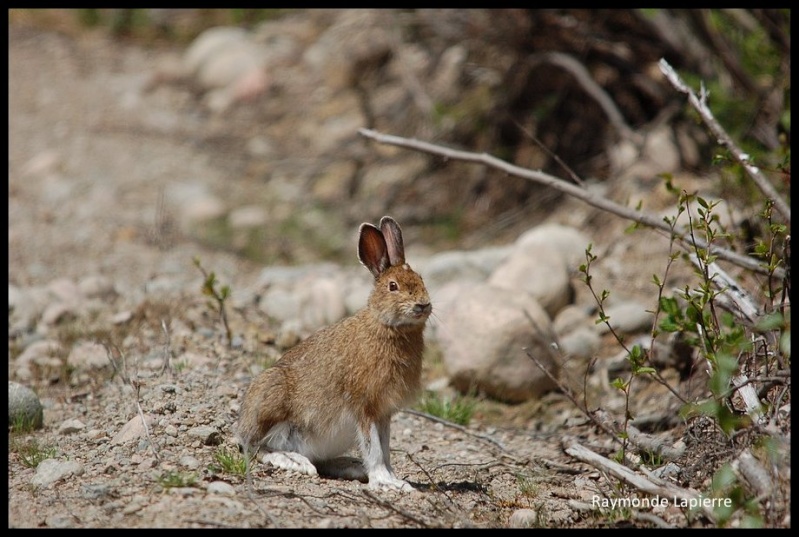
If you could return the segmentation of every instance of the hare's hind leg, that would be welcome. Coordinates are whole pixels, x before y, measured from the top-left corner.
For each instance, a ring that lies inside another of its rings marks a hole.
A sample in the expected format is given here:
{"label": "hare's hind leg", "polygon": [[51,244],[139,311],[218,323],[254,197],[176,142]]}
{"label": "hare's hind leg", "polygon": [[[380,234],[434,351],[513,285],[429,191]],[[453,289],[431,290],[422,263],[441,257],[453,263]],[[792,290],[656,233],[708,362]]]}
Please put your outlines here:
{"label": "hare's hind leg", "polygon": [[309,454],[307,443],[302,435],[289,422],[281,422],[270,429],[265,438],[264,447],[270,451],[262,457],[262,462],[283,469],[298,472],[309,475],[317,475],[317,468],[305,454]]}
{"label": "hare's hind leg", "polygon": [[261,460],[265,464],[270,464],[278,468],[301,473],[308,475],[317,475],[317,469],[309,459],[303,455],[295,452],[287,452],[278,451],[266,453]]}

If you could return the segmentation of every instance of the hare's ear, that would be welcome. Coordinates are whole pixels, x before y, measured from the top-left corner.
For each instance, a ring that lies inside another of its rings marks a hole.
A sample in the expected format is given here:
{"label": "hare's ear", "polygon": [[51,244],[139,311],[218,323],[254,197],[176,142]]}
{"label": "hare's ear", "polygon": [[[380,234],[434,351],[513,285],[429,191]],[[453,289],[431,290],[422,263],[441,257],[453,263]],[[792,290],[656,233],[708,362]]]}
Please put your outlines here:
{"label": "hare's ear", "polygon": [[374,225],[367,223],[363,223],[360,227],[359,232],[358,257],[362,264],[377,278],[390,264],[388,250],[386,241],[382,233]]}
{"label": "hare's ear", "polygon": [[404,247],[401,229],[397,222],[392,218],[388,216],[384,216],[380,222],[380,227],[386,243],[390,265],[395,266],[404,264],[405,260]]}

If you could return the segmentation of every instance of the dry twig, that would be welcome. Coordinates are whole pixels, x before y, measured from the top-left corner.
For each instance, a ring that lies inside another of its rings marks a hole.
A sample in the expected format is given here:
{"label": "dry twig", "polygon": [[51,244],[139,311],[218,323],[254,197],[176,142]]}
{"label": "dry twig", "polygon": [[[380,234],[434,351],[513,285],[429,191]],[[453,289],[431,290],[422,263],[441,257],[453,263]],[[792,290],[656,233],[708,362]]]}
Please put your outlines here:
{"label": "dry twig", "polygon": [[411,521],[416,523],[425,528],[429,527],[427,523],[410,513],[396,506],[396,505],[381,498],[368,489],[362,489],[362,494],[375,503],[385,508],[398,514]]}
{"label": "dry twig", "polygon": [[705,504],[699,494],[689,490],[680,488],[672,484],[656,478],[652,475],[642,476],[616,462],[603,457],[571,439],[564,442],[564,448],[566,453],[581,461],[597,468],[627,483],[637,489],[648,494],[692,503],[697,506],[708,519],[715,522],[715,515],[712,509]]}
{"label": "dry twig", "polygon": [[455,429],[474,437],[490,443],[497,447],[507,456],[513,459],[515,459],[501,443],[488,436],[472,431],[465,427],[447,420],[434,416],[430,414],[408,408],[400,410],[407,414],[418,416]]}

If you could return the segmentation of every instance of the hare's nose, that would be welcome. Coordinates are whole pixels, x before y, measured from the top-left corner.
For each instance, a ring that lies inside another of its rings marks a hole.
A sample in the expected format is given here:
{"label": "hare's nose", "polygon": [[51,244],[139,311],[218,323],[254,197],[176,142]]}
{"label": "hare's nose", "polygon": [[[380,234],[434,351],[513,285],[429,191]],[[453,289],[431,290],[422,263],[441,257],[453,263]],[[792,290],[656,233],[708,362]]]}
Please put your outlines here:
{"label": "hare's nose", "polygon": [[429,313],[432,309],[431,302],[426,302],[428,303],[419,304],[415,304],[413,308],[414,312],[414,313],[419,314]]}

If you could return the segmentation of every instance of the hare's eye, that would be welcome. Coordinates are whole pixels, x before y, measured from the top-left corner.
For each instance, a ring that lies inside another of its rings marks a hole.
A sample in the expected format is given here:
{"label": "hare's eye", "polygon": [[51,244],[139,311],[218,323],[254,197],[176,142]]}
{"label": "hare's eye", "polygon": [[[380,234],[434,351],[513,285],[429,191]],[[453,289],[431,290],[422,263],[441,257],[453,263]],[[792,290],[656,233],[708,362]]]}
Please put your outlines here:
{"label": "hare's eye", "polygon": [[389,284],[389,290],[393,292],[398,290],[398,284],[394,281],[390,281]]}

